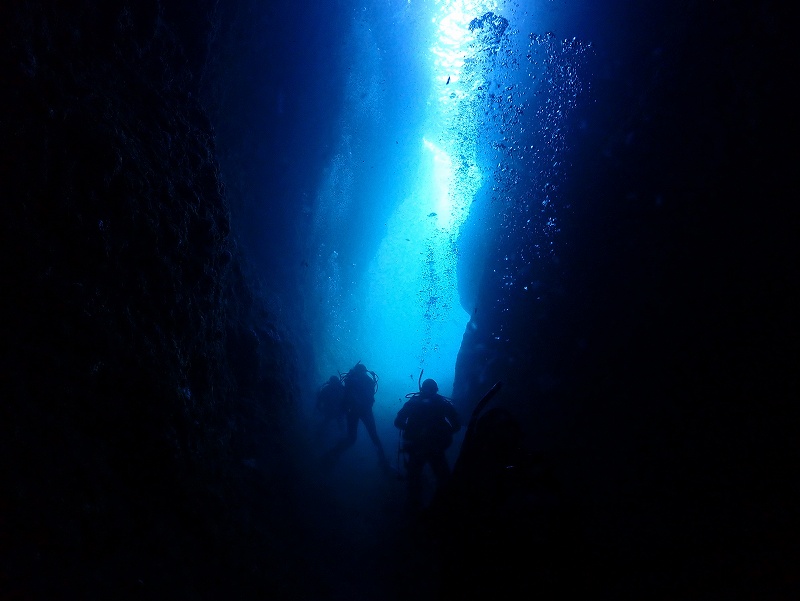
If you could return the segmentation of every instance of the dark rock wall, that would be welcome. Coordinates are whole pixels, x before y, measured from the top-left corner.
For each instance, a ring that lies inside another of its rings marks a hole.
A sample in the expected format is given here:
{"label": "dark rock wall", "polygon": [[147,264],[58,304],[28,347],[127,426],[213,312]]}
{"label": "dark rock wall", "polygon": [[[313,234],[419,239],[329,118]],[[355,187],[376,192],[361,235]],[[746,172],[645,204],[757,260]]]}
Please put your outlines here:
{"label": "dark rock wall", "polygon": [[[476,583],[484,574],[491,591],[500,583],[554,583],[554,592],[577,584],[579,596],[719,599],[788,598],[797,593],[797,549],[792,506],[800,493],[793,475],[799,451],[794,430],[798,394],[795,291],[798,219],[791,207],[793,168],[781,142],[794,97],[783,74],[792,61],[785,21],[774,3],[763,2],[747,7],[684,2],[684,13],[671,3],[647,3],[630,22],[647,35],[606,31],[598,40],[590,98],[574,121],[588,126],[573,131],[573,148],[564,159],[572,174],[557,193],[561,232],[554,255],[533,264],[539,288],[512,296],[505,314],[490,311],[497,294],[491,278],[505,266],[503,254],[490,261],[476,314],[461,351],[457,377],[464,399],[477,400],[498,379],[505,383],[496,400],[520,419],[539,464],[552,478],[546,492],[525,490],[498,502],[497,514],[475,504],[464,521],[496,523],[496,530],[484,536],[461,535],[451,550],[460,569],[469,561]],[[547,516],[549,495],[557,495],[562,524],[555,532],[530,516],[536,511]],[[523,558],[514,543],[537,539]],[[489,545],[498,550],[491,559],[481,551]],[[521,502],[528,512],[511,513]],[[552,556],[562,557],[553,571]]]}
{"label": "dark rock wall", "polygon": [[[206,38],[213,29],[213,13],[207,7],[141,2],[8,2],[0,10],[2,48],[0,141],[1,250],[0,441],[0,597],[45,598],[164,596],[173,591],[180,598],[219,598],[220,591],[243,590],[257,580],[252,562],[270,552],[268,540],[281,541],[290,519],[252,510],[255,503],[288,503],[286,469],[293,457],[286,439],[297,417],[294,352],[260,298],[230,230],[230,216],[215,154],[213,130],[197,97]],[[185,19],[195,19],[198,27],[186,28]]]}

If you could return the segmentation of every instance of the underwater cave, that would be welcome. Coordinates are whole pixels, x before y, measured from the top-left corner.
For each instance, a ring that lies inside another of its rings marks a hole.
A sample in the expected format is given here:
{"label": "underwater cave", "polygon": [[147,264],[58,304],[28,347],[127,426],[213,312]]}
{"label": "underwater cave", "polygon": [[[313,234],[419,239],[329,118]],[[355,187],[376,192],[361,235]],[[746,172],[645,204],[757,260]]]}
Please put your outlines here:
{"label": "underwater cave", "polygon": [[[304,2],[237,0],[16,1],[0,6],[2,70],[0,375],[0,599],[458,599],[478,595],[506,598],[790,599],[798,593],[796,538],[789,527],[798,496],[792,404],[797,398],[796,219],[791,211],[790,155],[779,141],[790,107],[788,10],[766,0],[747,7],[701,2],[430,0]],[[430,378],[462,420],[445,454],[452,475],[440,488],[427,468],[421,481],[424,509],[408,512],[406,451],[394,418]],[[386,456],[379,456],[363,422],[335,464],[325,464],[325,453],[347,434],[343,416],[327,422],[314,403],[325,381],[343,379],[360,363],[374,376],[374,434]]]}

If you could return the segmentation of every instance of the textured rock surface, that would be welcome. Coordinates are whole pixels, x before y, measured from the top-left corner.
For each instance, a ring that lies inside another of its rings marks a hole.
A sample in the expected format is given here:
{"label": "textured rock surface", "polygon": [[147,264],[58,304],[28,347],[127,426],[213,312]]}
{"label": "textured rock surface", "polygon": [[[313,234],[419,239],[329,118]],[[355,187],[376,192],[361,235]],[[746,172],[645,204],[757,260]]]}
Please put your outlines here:
{"label": "textured rock surface", "polygon": [[[196,96],[196,75],[159,2],[48,3],[14,2],[3,6],[1,157],[2,297],[0,307],[3,402],[0,411],[2,565],[0,595],[45,598],[173,593],[180,598],[219,598],[220,592],[245,589],[258,579],[252,575],[251,533],[257,530],[260,553],[270,553],[268,541],[285,542],[288,515],[253,511],[256,504],[288,502],[285,471],[292,461],[285,442],[296,418],[293,349],[282,336],[243,272],[215,154],[213,130]],[[210,24],[183,31],[202,40]]]}

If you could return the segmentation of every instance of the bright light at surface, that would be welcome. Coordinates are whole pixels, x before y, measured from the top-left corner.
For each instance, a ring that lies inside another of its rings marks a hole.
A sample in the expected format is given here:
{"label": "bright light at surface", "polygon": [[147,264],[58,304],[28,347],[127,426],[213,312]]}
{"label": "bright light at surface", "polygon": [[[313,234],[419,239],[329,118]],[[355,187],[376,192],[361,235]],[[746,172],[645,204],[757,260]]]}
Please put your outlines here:
{"label": "bright light at surface", "polygon": [[[569,121],[587,82],[583,68],[591,53],[591,44],[533,32],[541,27],[542,3],[506,4],[499,0],[416,0],[407,3],[377,2],[354,5],[352,25],[342,36],[347,63],[342,71],[343,91],[337,143],[331,146],[309,221],[311,266],[305,315],[313,335],[319,382],[361,360],[381,377],[375,414],[388,424],[406,392],[415,390],[420,371],[436,379],[443,394],[452,395],[457,356],[472,313],[477,323],[487,314],[502,316],[513,295],[526,295],[537,286],[537,260],[554,256],[562,208],[553,200],[569,166],[561,157],[568,147]],[[512,325],[502,319],[491,325],[494,341],[513,338]],[[505,260],[490,271],[482,262],[503,247]],[[494,299],[485,298],[483,290],[497,291]],[[478,316],[475,303],[489,303]],[[470,300],[464,311],[459,290]],[[518,36],[519,26],[531,33]]]}
{"label": "bright light at surface", "polygon": [[438,10],[431,20],[434,26],[429,62],[431,90],[418,162],[419,168],[409,194],[401,203],[387,225],[387,234],[369,270],[371,284],[367,306],[380,307],[382,317],[373,354],[390,358],[404,356],[414,359],[405,365],[416,374],[421,370],[437,380],[443,393],[449,395],[454,381],[456,359],[469,315],[462,307],[458,294],[457,270],[459,234],[482,180],[476,157],[477,133],[474,112],[477,108],[470,100],[469,90],[462,85],[476,83],[461,75],[466,60],[476,60],[471,44],[474,38],[469,26],[473,20],[497,8],[497,2],[454,1],[440,0],[435,5]]}
{"label": "bright light at surface", "polygon": [[[322,294],[320,312],[319,382],[361,360],[381,377],[376,413],[396,411],[399,397],[415,389],[420,371],[437,380],[442,394],[452,394],[456,360],[469,318],[459,299],[457,275],[460,233],[484,179],[478,161],[480,103],[474,91],[484,84],[479,65],[486,57],[470,24],[487,13],[501,9],[497,1],[455,0],[431,0],[406,7],[413,16],[415,38],[423,44],[422,49],[406,48],[407,56],[419,56],[418,68],[428,88],[415,91],[428,100],[419,104],[422,110],[403,115],[404,121],[382,122],[383,113],[367,107],[382,106],[378,88],[364,84],[382,80],[379,44],[368,24],[355,19],[352,38],[358,58],[348,76],[352,81],[343,113],[341,142],[318,195],[315,231],[318,270],[313,292]],[[338,252],[345,244],[335,237],[347,215],[372,203],[381,203],[381,209],[393,207],[381,226],[385,234],[369,257]],[[361,166],[389,136],[394,141],[405,130],[419,136],[386,177],[376,177]],[[370,198],[357,199],[360,189],[369,189]]]}
{"label": "bright light at surface", "polygon": [[491,0],[478,1],[462,0],[442,0],[436,3],[440,5],[439,15],[433,19],[438,29],[437,39],[431,49],[434,59],[434,79],[442,84],[451,84],[454,88],[445,88],[439,97],[440,102],[448,104],[466,97],[470,91],[456,86],[462,79],[461,74],[466,60],[471,60],[476,58],[470,46],[475,37],[469,26],[472,21],[487,13],[499,10],[499,2]]}

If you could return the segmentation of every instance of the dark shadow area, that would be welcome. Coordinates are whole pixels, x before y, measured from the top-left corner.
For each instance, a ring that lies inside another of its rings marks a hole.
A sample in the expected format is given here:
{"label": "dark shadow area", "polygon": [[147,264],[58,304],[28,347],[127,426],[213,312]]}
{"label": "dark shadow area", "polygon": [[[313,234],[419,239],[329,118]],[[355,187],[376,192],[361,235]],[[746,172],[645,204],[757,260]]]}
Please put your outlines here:
{"label": "dark shadow area", "polygon": [[[797,218],[790,209],[792,190],[790,159],[779,144],[794,96],[782,74],[791,51],[776,3],[761,2],[747,8],[684,2],[681,8],[647,4],[633,11],[638,27],[612,37],[601,18],[593,29],[595,39],[614,39],[614,45],[596,44],[591,99],[575,116],[575,141],[566,158],[572,173],[558,193],[563,237],[553,255],[539,261],[535,295],[519,292],[505,316],[491,311],[500,282],[490,268],[459,361],[457,397],[471,400],[465,411],[497,380],[505,382],[498,404],[519,419],[528,447],[557,482],[558,502],[552,507],[553,489],[534,493],[517,519],[454,549],[476,561],[470,573],[478,581],[500,583],[509,590],[556,580],[550,595],[577,587],[578,597],[683,599],[789,599],[798,593],[796,531],[791,526],[799,488],[791,474],[799,456],[794,430],[797,397],[796,292]],[[485,570],[475,557],[486,548],[516,549],[527,540],[526,561],[516,554],[488,554]],[[468,503],[468,521],[484,522],[484,503]],[[503,325],[515,333],[509,344],[493,338]],[[504,509],[490,513],[489,522],[507,518]],[[499,274],[503,250],[494,261]]]}
{"label": "dark shadow area", "polygon": [[[293,518],[293,433],[297,428],[297,360],[292,346],[267,308],[230,231],[230,214],[216,159],[213,129],[197,97],[193,63],[156,2],[73,3],[69,8],[55,3],[17,2],[2,5],[2,256],[2,376],[0,534],[0,598],[242,598],[287,586],[280,574],[297,550],[285,549],[302,522]],[[205,38],[207,22],[192,34]]]}

